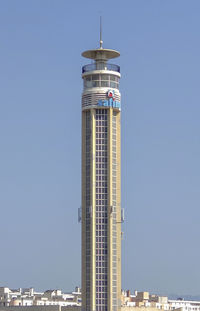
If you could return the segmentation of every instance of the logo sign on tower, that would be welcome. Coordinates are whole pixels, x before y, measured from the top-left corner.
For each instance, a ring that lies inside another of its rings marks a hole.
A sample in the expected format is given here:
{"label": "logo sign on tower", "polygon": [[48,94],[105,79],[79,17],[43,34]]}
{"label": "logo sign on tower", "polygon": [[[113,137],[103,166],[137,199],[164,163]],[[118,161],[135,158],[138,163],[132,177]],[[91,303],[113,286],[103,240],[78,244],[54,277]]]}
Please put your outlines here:
{"label": "logo sign on tower", "polygon": [[105,107],[118,108],[120,111],[121,107],[121,103],[115,100],[115,95],[114,90],[109,90],[107,93],[108,99],[106,100],[99,100],[98,102],[98,106]]}

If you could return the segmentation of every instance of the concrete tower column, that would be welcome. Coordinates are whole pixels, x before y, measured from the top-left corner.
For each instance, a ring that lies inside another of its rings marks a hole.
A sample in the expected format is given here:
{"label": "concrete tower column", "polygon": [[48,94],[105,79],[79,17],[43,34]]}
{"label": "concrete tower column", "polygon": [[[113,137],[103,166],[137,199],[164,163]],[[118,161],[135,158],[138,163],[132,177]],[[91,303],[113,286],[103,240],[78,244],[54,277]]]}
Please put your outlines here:
{"label": "concrete tower column", "polygon": [[103,49],[101,40],[99,49],[84,51],[81,56],[94,60],[92,64],[83,66],[82,71],[83,86],[82,101],[82,311],[120,311],[121,305],[121,159],[120,148],[121,150],[120,125],[121,97],[119,90],[120,70],[120,66],[107,62],[111,59],[120,56],[118,51],[107,49]]}

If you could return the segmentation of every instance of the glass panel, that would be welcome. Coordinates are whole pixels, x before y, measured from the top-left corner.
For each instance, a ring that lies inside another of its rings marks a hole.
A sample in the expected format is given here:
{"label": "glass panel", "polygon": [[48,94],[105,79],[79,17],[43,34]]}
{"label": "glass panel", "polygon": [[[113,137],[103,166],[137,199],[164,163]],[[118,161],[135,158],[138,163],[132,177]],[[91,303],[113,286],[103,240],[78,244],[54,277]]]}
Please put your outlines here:
{"label": "glass panel", "polygon": [[87,89],[88,88],[92,87],[92,81],[85,81],[84,85]]}
{"label": "glass panel", "polygon": [[109,83],[110,85],[109,81],[101,81],[101,86],[104,87],[109,87],[110,86]]}
{"label": "glass panel", "polygon": [[96,69],[98,70],[102,70],[106,69],[106,63],[104,62],[100,62],[96,63]]}
{"label": "glass panel", "polygon": [[115,82],[110,82],[110,87],[113,88],[118,88],[118,84]]}
{"label": "glass panel", "polygon": [[112,81],[119,82],[119,77],[112,75],[110,77],[111,82]]}
{"label": "glass panel", "polygon": [[101,80],[109,80],[110,75],[106,74],[102,74],[101,76]]}
{"label": "glass panel", "polygon": [[111,75],[110,78],[111,81],[115,81],[115,76],[113,75]]}
{"label": "glass panel", "polygon": [[92,80],[99,80],[99,75],[97,73],[96,75],[92,75]]}
{"label": "glass panel", "polygon": [[99,87],[100,86],[100,82],[98,81],[92,81],[92,87]]}

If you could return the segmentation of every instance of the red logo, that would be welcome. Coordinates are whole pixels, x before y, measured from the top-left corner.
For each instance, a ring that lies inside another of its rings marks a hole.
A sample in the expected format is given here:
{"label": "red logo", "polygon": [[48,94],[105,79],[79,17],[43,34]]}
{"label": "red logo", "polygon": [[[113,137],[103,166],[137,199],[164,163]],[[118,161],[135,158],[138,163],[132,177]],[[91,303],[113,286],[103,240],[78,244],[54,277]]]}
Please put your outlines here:
{"label": "red logo", "polygon": [[114,100],[115,99],[114,95],[114,91],[110,90],[108,92],[108,97],[113,99]]}

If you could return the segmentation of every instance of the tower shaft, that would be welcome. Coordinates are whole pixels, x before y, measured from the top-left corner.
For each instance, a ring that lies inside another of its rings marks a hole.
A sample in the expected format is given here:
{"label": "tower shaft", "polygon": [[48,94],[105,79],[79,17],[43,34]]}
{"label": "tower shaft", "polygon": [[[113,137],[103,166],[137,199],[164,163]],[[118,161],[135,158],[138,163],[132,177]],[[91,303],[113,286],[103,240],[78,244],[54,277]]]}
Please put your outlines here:
{"label": "tower shaft", "polygon": [[86,51],[82,55],[89,58],[95,59],[95,63],[84,66],[82,75],[84,86],[82,97],[82,311],[120,311],[121,305],[121,158],[120,151],[121,147],[120,126],[120,114],[121,108],[119,87],[120,71],[119,66],[107,63],[107,59],[119,56],[118,52],[110,50],[101,49]]}

